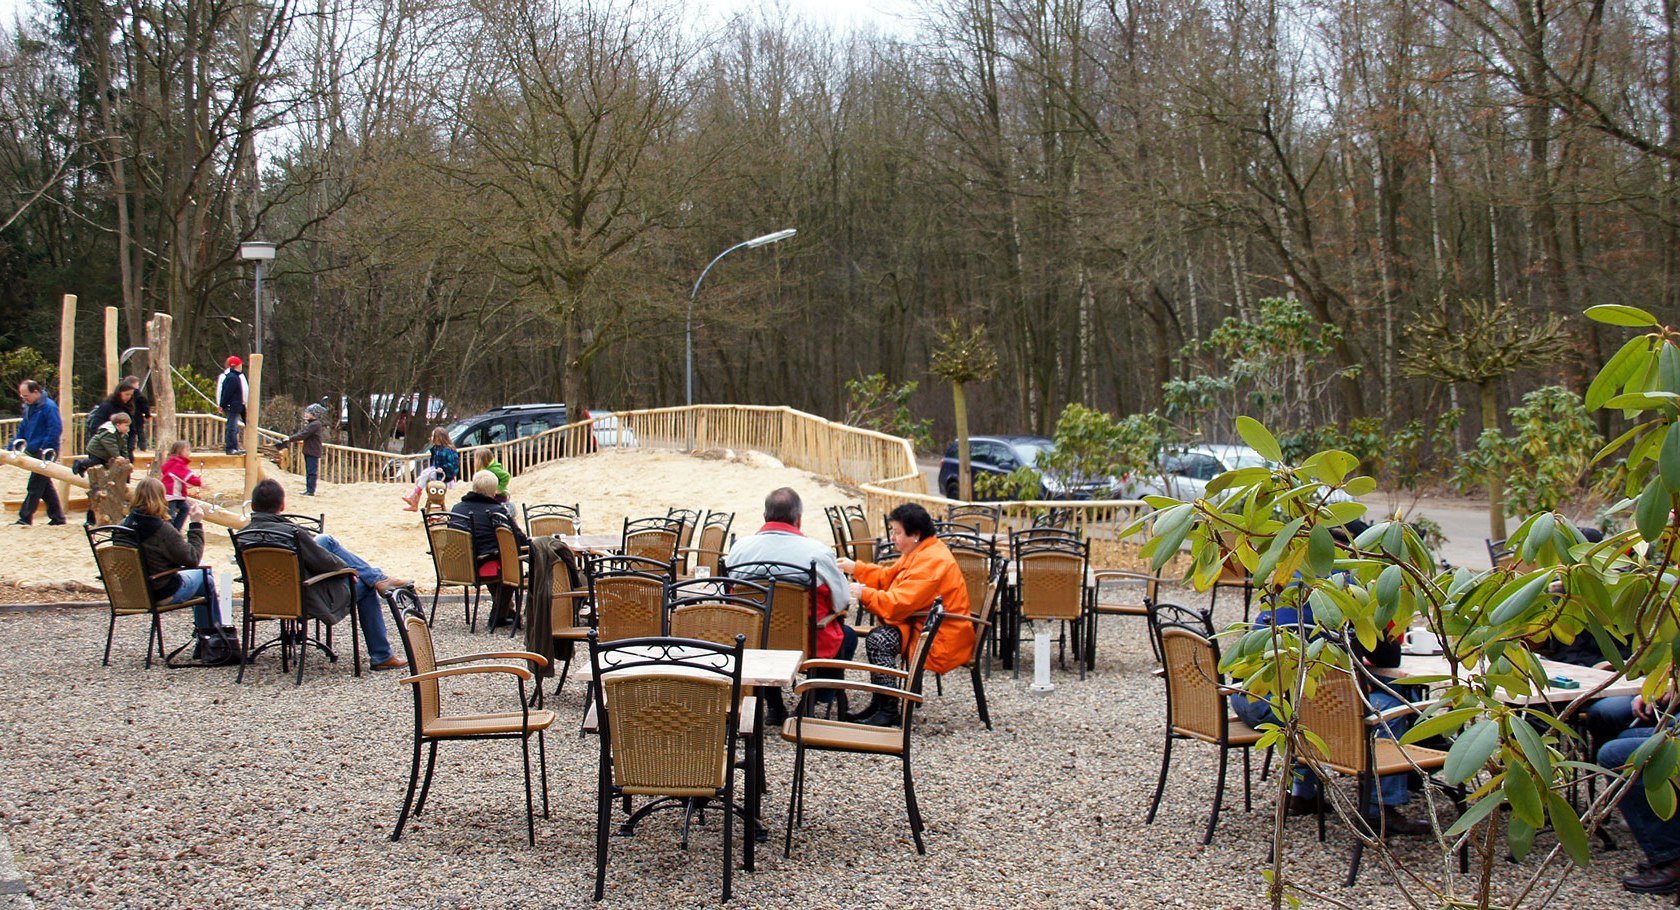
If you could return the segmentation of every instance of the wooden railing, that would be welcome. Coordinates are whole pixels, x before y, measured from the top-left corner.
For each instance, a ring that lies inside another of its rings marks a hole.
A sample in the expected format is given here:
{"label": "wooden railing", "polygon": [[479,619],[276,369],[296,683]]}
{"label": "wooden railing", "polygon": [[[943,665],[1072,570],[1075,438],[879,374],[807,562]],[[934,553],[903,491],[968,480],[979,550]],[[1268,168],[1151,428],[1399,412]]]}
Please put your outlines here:
{"label": "wooden railing", "polygon": [[[584,455],[605,448],[638,448],[677,451],[735,450],[765,452],[787,465],[857,487],[863,495],[866,513],[879,517],[903,502],[919,502],[937,517],[956,501],[930,494],[908,440],[836,422],[786,407],[731,405],[700,405],[618,412],[611,416],[569,424],[529,437],[460,451],[464,472],[480,448],[491,448],[509,471],[519,475],[546,464]],[[1140,500],[1058,501],[998,502],[1008,527],[1023,528],[1050,518],[1097,539],[1118,540],[1122,529],[1149,508]],[[326,444],[320,466],[321,478],[334,483],[411,483],[426,460],[425,453],[405,454]],[[213,414],[179,414],[177,431],[197,448],[212,449],[221,447],[226,418]],[[76,414],[66,424],[66,437],[79,452],[86,414]],[[0,434],[9,442],[20,421],[0,419]],[[263,429],[265,440],[277,441],[285,437]]]}

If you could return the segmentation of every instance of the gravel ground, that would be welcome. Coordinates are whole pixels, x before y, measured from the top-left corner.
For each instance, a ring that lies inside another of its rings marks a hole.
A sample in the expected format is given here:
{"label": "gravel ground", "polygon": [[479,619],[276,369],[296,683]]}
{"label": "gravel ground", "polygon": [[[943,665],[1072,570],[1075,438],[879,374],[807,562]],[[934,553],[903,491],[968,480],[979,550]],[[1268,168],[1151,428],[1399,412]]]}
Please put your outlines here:
{"label": "gravel ground", "polygon": [[[143,670],[143,625],[120,622],[111,667],[99,666],[106,617],[93,610],[0,613],[0,680],[9,718],[0,738],[0,819],[40,907],[537,907],[590,905],[597,742],[575,735],[583,687],[567,684],[558,731],[548,738],[552,818],[538,821],[537,847],[525,845],[519,758],[511,743],[443,744],[428,813],[390,843],[411,749],[411,699],[390,673],[352,678],[346,667],[314,663],[299,689],[267,657],[236,687],[231,669]],[[988,680],[993,733],[978,724],[966,675],[953,674],[917,719],[915,765],[929,854],[918,857],[910,841],[896,762],[868,757],[816,754],[810,760],[806,826],[795,834],[794,858],[783,859],[779,846],[793,753],[780,741],[769,745],[766,820],[776,834],[760,851],[758,872],[736,875],[736,903],[764,907],[1253,907],[1262,904],[1272,789],[1257,782],[1256,812],[1242,812],[1240,769],[1235,769],[1219,830],[1210,848],[1199,844],[1214,776],[1213,750],[1191,744],[1175,749],[1174,774],[1155,825],[1143,824],[1160,755],[1163,694],[1138,620],[1110,619],[1100,632],[1098,670],[1085,681],[1058,670],[1056,692],[1039,698],[1001,671]],[[612,839],[606,906],[710,906],[720,894],[717,816],[711,813],[686,854],[678,846],[674,814],[655,815],[630,839]],[[1353,906],[1405,907],[1370,857],[1354,889],[1340,888],[1351,842],[1333,829],[1327,846],[1312,840],[1310,819],[1293,819],[1292,846],[1302,880]],[[1616,880],[1637,857],[1625,847],[1568,880],[1556,904],[1576,910],[1663,905],[1622,891]],[[456,710],[510,704],[507,682],[479,679],[445,687]],[[441,611],[438,650],[452,655],[504,646],[506,640],[468,635],[450,611]],[[167,616],[166,638],[180,639],[188,621]],[[1413,841],[1401,853],[1422,865],[1428,848]],[[1622,844],[1630,843],[1619,819],[1611,829]]]}

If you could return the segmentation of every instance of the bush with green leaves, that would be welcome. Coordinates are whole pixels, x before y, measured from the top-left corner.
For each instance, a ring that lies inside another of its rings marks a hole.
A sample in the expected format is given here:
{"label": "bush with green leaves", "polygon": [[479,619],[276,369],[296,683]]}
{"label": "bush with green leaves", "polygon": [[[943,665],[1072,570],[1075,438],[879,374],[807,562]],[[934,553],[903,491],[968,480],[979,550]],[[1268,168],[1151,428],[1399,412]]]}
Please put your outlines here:
{"label": "bush with green leaves", "polygon": [[1506,490],[1506,507],[1519,513],[1557,509],[1572,496],[1585,490],[1589,470],[1603,442],[1582,398],[1568,389],[1548,385],[1525,394],[1521,405],[1507,411],[1512,433],[1484,429],[1473,450],[1462,455],[1451,479],[1455,485],[1468,492],[1485,486],[1490,476],[1499,475]]}
{"label": "bush with green leaves", "polygon": [[931,419],[916,420],[909,409],[909,401],[919,384],[910,380],[894,386],[882,372],[846,381],[847,407],[843,423],[909,439],[917,452],[929,452],[935,449]]}
{"label": "bush with green leaves", "polygon": [[1040,499],[1044,492],[1043,475],[1032,466],[1022,466],[1007,474],[978,473],[974,479],[974,494],[976,499],[998,501],[1023,501]]}
{"label": "bush with green leaves", "polygon": [[[1661,708],[1658,731],[1622,769],[1594,765],[1579,732],[1570,724],[1597,694],[1592,688],[1566,693],[1556,707],[1523,705],[1524,697],[1549,686],[1536,647],[1590,634],[1613,663],[1616,679],[1640,680],[1645,699],[1656,707],[1677,690],[1680,614],[1674,565],[1680,544],[1680,333],[1634,307],[1600,306],[1586,312],[1595,321],[1643,330],[1610,359],[1587,393],[1585,407],[1621,410],[1634,426],[1602,449],[1601,457],[1624,459],[1624,499],[1614,511],[1631,512],[1635,528],[1590,544],[1567,517],[1546,510],[1524,519],[1509,538],[1517,559],[1489,571],[1439,570],[1414,528],[1381,520],[1350,540],[1336,532],[1366,512],[1359,502],[1326,502],[1325,488],[1363,495],[1377,486],[1348,451],[1321,449],[1289,465],[1274,435],[1246,416],[1235,421],[1243,439],[1278,466],[1232,470],[1210,482],[1205,497],[1192,503],[1151,496],[1156,511],[1133,527],[1151,531],[1142,553],[1159,569],[1187,546],[1192,560],[1185,576],[1205,590],[1232,559],[1250,571],[1261,599],[1312,607],[1307,634],[1268,625],[1237,624],[1228,629],[1221,668],[1249,698],[1269,698],[1281,722],[1262,726],[1260,746],[1279,750],[1282,767],[1323,743],[1296,710],[1329,672],[1359,672],[1368,686],[1385,686],[1349,655],[1351,639],[1373,648],[1381,637],[1416,623],[1440,636],[1448,673],[1409,681],[1432,689],[1404,744],[1445,736],[1450,741],[1442,777],[1469,790],[1466,812],[1455,818],[1434,786],[1424,788],[1426,811],[1435,814],[1433,858],[1391,851],[1379,839],[1363,838],[1410,902],[1417,906],[1541,907],[1556,893],[1552,885],[1592,859],[1588,837],[1635,785],[1663,818],[1675,817],[1680,758],[1672,707]],[[1281,806],[1291,775],[1278,778],[1272,862],[1265,875],[1271,907],[1293,904],[1317,888],[1289,860]],[[1453,875],[1451,856],[1466,845],[1476,863],[1469,877]],[[1596,782],[1597,796],[1579,808],[1568,798],[1581,780]],[[1352,801],[1333,787],[1335,813],[1354,826]],[[1510,865],[1507,853],[1523,860],[1538,850],[1538,862]]]}
{"label": "bush with green leaves", "polygon": [[1040,457],[1037,467],[1041,472],[1071,486],[1105,482],[1109,478],[1121,479],[1154,470],[1157,454],[1167,423],[1155,413],[1129,415],[1117,420],[1104,412],[1076,403],[1068,403],[1059,418],[1053,438],[1054,448]]}
{"label": "bush with green leaves", "polygon": [[0,353],[0,387],[4,388],[7,404],[6,416],[15,416],[21,413],[20,401],[14,393],[18,386],[23,380],[32,379],[40,383],[49,390],[52,395],[57,396],[57,368],[39,352],[31,347],[24,346]]}
{"label": "bush with green leaves", "polygon": [[217,405],[217,380],[199,373],[191,364],[183,364],[175,368],[175,374],[172,378],[177,413],[216,413],[220,410]]}

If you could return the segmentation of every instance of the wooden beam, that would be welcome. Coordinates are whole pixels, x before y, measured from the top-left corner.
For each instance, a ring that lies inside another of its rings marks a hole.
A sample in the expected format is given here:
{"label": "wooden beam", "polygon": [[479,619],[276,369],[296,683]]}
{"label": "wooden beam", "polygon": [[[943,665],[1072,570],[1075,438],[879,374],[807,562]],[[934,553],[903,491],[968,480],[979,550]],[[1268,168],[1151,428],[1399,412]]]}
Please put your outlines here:
{"label": "wooden beam", "polygon": [[243,435],[245,454],[245,499],[249,500],[256,484],[262,480],[261,460],[259,451],[260,439],[258,431],[260,414],[261,378],[263,355],[259,353],[252,353],[246,367],[246,377],[248,389]]}
{"label": "wooden beam", "polygon": [[[81,451],[85,444],[79,437],[77,422],[74,417],[73,386],[74,336],[77,295],[65,294],[62,299],[58,403],[63,422],[64,434],[60,441],[61,450]],[[59,495],[61,502],[69,500],[69,484],[61,480],[59,484]]]}
{"label": "wooden beam", "polygon": [[107,391],[114,390],[121,378],[120,351],[118,339],[118,328],[119,308],[107,306],[104,311],[104,348],[106,381],[104,386]]}
{"label": "wooden beam", "polygon": [[[147,340],[152,374],[156,380],[152,385],[154,422],[152,443],[154,452],[163,453],[168,451],[168,447],[178,436],[177,420],[171,356],[172,316],[157,312],[147,324]],[[162,458],[155,458],[151,471],[156,472],[160,469]]]}

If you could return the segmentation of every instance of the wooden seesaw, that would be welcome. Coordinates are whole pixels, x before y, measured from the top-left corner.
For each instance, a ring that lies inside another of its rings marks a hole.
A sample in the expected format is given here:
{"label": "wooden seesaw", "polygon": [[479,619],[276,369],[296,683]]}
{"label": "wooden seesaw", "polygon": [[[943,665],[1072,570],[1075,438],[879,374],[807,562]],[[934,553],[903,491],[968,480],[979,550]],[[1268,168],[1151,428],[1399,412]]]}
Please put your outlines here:
{"label": "wooden seesaw", "polygon": [[[77,475],[67,466],[57,462],[42,461],[17,450],[0,450],[0,465],[8,465],[20,468],[81,489],[90,489],[90,484],[87,479]],[[195,502],[202,507],[206,521],[237,529],[245,527],[247,520],[242,515],[208,502],[189,498],[189,502]]]}

